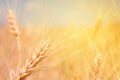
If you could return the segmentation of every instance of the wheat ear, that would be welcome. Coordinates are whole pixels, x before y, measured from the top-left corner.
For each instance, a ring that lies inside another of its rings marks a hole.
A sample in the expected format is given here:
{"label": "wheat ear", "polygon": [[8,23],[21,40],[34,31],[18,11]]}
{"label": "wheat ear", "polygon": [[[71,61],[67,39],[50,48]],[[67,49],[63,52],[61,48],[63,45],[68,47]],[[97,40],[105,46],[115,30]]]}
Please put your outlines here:
{"label": "wheat ear", "polygon": [[17,43],[18,51],[19,53],[21,49],[20,38],[20,32],[18,28],[17,21],[16,23],[16,18],[12,10],[10,9],[9,9],[7,17],[9,24],[10,32],[15,36]]}
{"label": "wheat ear", "polygon": [[27,60],[25,65],[24,66],[20,71],[17,76],[16,80],[23,80],[32,73],[33,69],[34,68],[35,68],[37,64],[41,62],[47,55],[47,52],[50,46],[49,41],[48,39],[44,44],[43,42],[43,45],[37,50],[35,54],[33,54],[33,56],[28,60]]}
{"label": "wheat ear", "polygon": [[101,55],[99,54],[98,53],[96,57],[95,57],[93,66],[90,68],[89,77],[90,80],[97,80],[99,76],[100,72],[101,60]]}

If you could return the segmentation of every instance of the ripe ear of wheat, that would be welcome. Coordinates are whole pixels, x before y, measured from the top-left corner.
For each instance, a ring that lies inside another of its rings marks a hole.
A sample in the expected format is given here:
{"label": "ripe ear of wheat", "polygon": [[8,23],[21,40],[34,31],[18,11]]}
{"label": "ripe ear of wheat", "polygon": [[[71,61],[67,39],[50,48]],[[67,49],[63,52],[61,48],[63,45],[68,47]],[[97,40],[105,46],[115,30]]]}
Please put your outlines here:
{"label": "ripe ear of wheat", "polygon": [[17,44],[18,49],[18,53],[20,53],[21,48],[20,39],[20,33],[19,28],[16,21],[16,18],[12,10],[10,9],[9,9],[7,17],[9,24],[10,32],[15,36]]}
{"label": "ripe ear of wheat", "polygon": [[37,53],[34,53],[32,57],[26,61],[26,63],[22,69],[19,69],[21,70],[17,73],[15,73],[17,74],[13,76],[11,80],[25,80],[27,76],[29,76],[37,65],[38,64],[46,57],[47,57],[47,52],[50,46],[50,42],[49,44],[50,41],[48,40],[42,44],[40,48],[37,48],[39,49],[35,52]]}
{"label": "ripe ear of wheat", "polygon": [[7,15],[10,29],[11,32],[16,38],[19,37],[20,33],[18,27],[16,20],[16,18],[12,10],[11,9],[8,11],[8,15]]}

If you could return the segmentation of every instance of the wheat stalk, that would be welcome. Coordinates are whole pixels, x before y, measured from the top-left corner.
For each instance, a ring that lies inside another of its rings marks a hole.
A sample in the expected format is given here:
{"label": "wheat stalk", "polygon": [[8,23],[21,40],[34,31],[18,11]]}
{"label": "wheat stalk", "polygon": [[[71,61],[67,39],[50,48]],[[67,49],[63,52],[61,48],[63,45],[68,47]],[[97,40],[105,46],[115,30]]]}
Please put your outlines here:
{"label": "wheat stalk", "polygon": [[30,59],[26,61],[26,63],[22,69],[20,69],[20,70],[17,74],[16,72],[16,76],[15,74],[11,80],[23,80],[32,73],[32,72],[38,63],[39,63],[47,56],[47,52],[50,46],[49,41],[48,39],[44,44],[43,42],[43,45],[37,50],[35,54],[33,54],[33,55]]}
{"label": "wheat stalk", "polygon": [[[17,53],[18,57],[20,57],[21,49],[20,37],[20,33],[16,20],[16,18],[12,10],[10,9],[9,9],[7,17],[9,24],[10,31],[15,38],[16,39],[17,47],[17,51],[18,55]],[[10,79],[13,80],[12,77],[14,75],[15,75],[11,69],[10,74]],[[20,63],[20,58],[18,61],[17,67],[18,67]]]}
{"label": "wheat stalk", "polygon": [[18,28],[17,21],[16,23],[16,18],[12,10],[10,9],[9,9],[7,17],[9,24],[10,31],[15,37],[17,42],[18,52],[19,53],[21,49],[20,38],[20,32]]}

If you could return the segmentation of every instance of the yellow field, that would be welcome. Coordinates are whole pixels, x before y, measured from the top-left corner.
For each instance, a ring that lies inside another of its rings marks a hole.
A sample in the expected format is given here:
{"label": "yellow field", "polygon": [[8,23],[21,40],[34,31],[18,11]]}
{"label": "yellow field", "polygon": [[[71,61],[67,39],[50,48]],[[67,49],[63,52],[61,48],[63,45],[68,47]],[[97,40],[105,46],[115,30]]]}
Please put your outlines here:
{"label": "yellow field", "polygon": [[[32,55],[34,54],[35,50],[35,48],[39,47],[39,44],[43,43],[45,40],[50,39],[50,48],[48,52],[48,57],[47,57],[36,66],[32,72],[27,78],[29,80],[120,80],[120,51],[119,46],[120,48],[120,41],[119,43],[120,37],[120,24],[115,22],[109,24],[102,27],[101,26],[102,23],[96,23],[96,25],[92,27],[77,27],[73,25],[72,26],[64,27],[35,27],[37,28],[29,27],[25,27],[20,29],[21,33],[20,38],[21,50],[19,54],[18,53],[16,40],[9,30],[9,28],[5,28],[1,27],[0,30],[0,80],[8,80],[10,79],[10,75],[14,76],[25,64],[27,59]],[[18,80],[16,79],[11,79],[14,80]]]}

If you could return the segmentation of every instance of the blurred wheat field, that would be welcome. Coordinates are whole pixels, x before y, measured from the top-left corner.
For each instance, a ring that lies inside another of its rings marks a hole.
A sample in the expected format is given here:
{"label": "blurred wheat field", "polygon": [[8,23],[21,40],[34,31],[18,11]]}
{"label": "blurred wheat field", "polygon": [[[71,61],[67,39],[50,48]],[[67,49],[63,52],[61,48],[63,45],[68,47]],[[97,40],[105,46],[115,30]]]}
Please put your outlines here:
{"label": "blurred wheat field", "polygon": [[[60,80],[58,79],[67,80],[119,80],[120,74],[120,68],[119,61],[120,63],[119,48],[119,36],[120,32],[119,27],[119,23],[110,23],[110,24],[104,27],[100,27],[95,33],[95,30],[96,26],[88,28],[82,27],[75,27],[73,26],[64,28],[54,28],[52,29],[48,27],[44,28],[45,31],[44,36],[42,39],[45,39],[50,38],[50,34],[51,36],[56,29],[56,32],[53,37],[51,37],[52,41],[50,53],[52,53],[52,55],[51,55],[39,64],[36,68],[34,72],[29,76],[27,77],[31,80],[49,80],[50,78],[53,80]],[[2,26],[0,33],[0,45],[0,54],[0,75],[1,80],[5,80],[9,79],[9,73],[11,69],[16,70],[22,66],[25,62],[28,57],[29,56],[34,52],[34,48],[37,46],[40,41],[41,37],[41,31],[40,33],[41,28],[33,29],[35,28],[29,27],[19,29],[22,31],[21,38],[22,50],[20,56],[17,56],[16,45],[15,39],[13,37],[10,33],[8,28],[3,28]],[[18,62],[19,58],[21,60],[19,66],[17,67]]]}
{"label": "blurred wheat field", "polygon": [[[109,20],[109,18],[108,17],[108,21],[103,19],[105,15],[101,16],[103,15],[98,16],[98,18],[94,23],[94,25],[81,26],[77,26],[71,23],[70,22],[68,26],[63,25],[53,26],[45,25],[33,26],[27,26],[18,24],[20,20],[17,20],[17,17],[22,17],[21,15],[17,16],[17,12],[16,14],[14,14],[14,10],[11,9],[7,11],[5,15],[3,11],[3,16],[5,16],[7,21],[7,25],[6,27],[1,25],[0,26],[0,80],[120,80],[120,48],[119,50],[120,44],[120,25],[119,20]],[[115,5],[114,0],[112,0],[114,6],[117,13],[117,18],[119,18],[119,10],[117,10],[116,3]],[[51,21],[53,20],[55,21],[54,17]],[[112,16],[110,17],[114,17],[116,16]],[[12,8],[15,9],[17,8]],[[3,20],[0,16],[1,19]],[[33,20],[28,20],[31,21]],[[66,23],[68,22],[63,22]]]}

